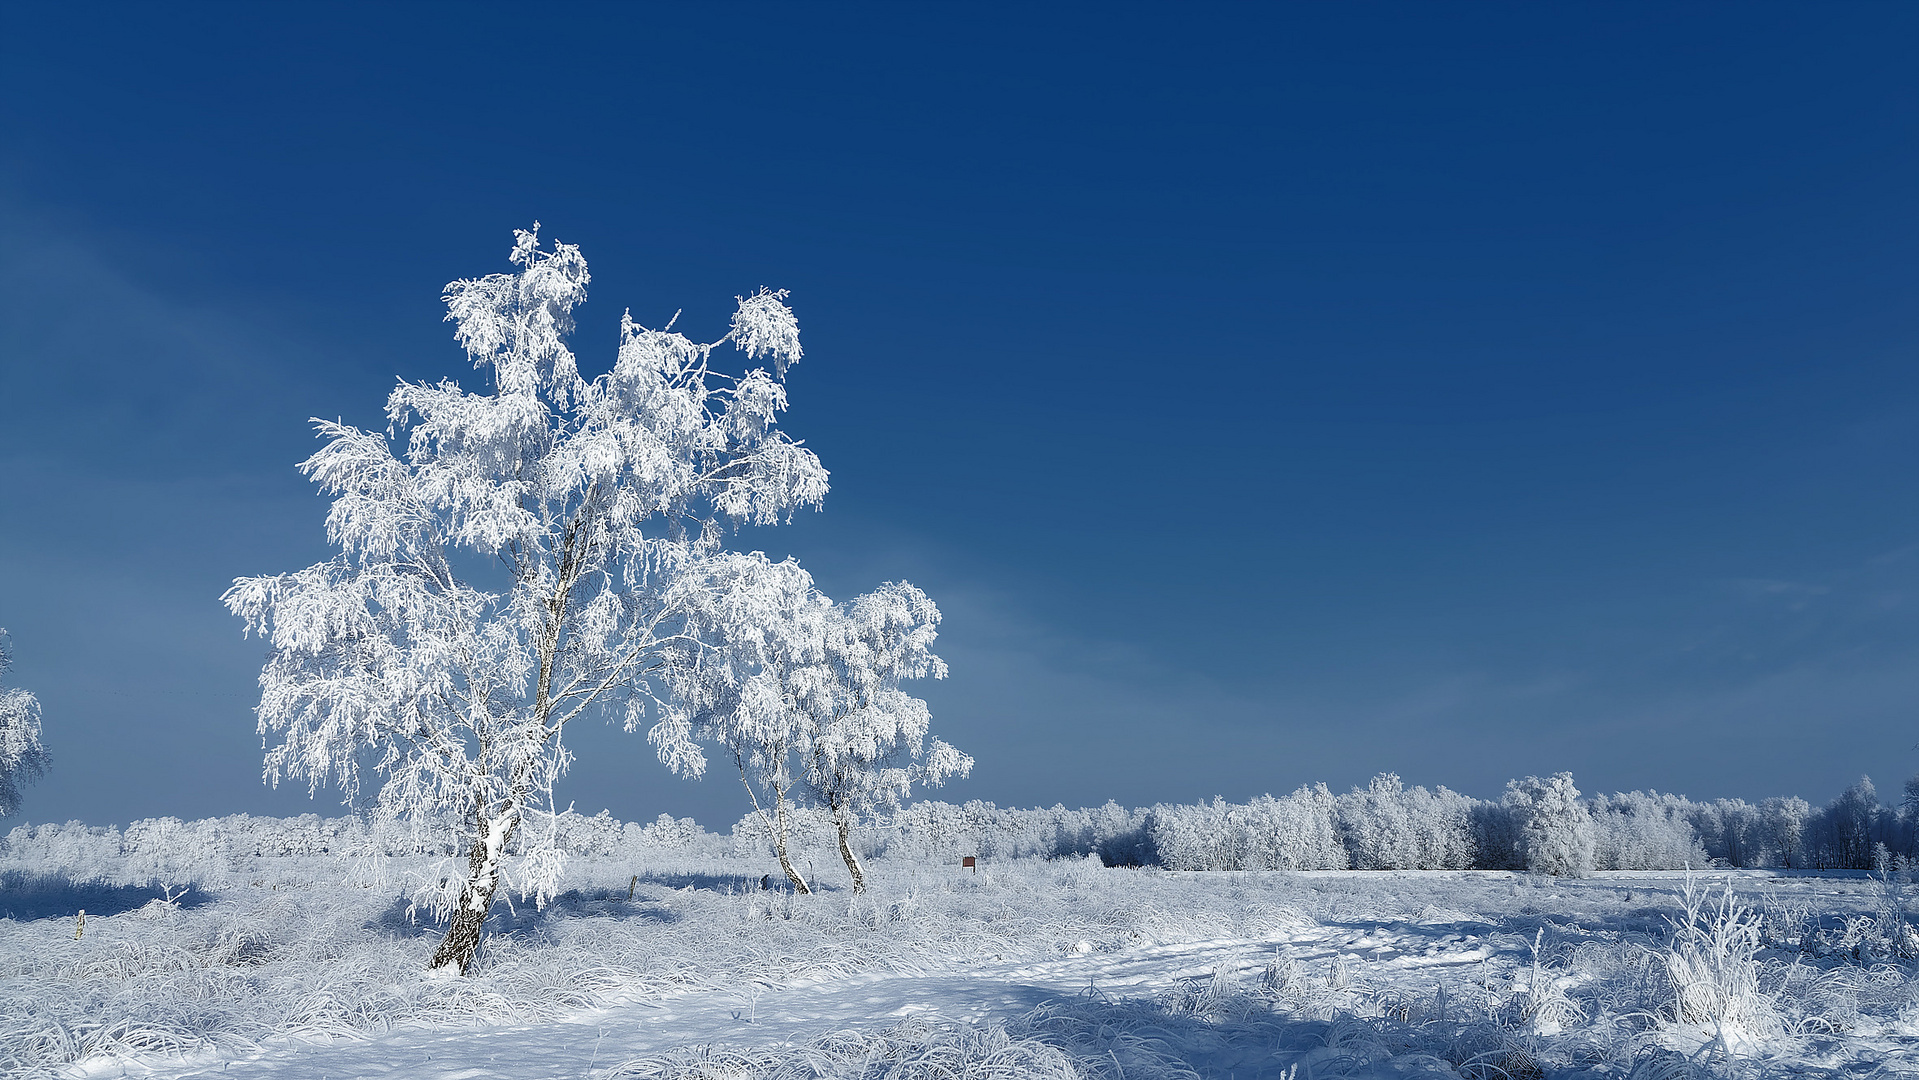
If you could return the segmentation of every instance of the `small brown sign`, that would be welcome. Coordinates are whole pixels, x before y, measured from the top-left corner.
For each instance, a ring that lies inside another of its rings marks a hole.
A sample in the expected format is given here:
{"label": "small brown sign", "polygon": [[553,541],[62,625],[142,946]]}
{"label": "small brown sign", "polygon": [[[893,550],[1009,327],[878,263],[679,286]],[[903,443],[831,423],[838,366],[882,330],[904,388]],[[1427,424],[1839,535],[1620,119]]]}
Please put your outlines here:
{"label": "small brown sign", "polygon": [[976,858],[972,856],[965,856],[962,861],[962,867],[973,869],[976,874],[977,870]]}

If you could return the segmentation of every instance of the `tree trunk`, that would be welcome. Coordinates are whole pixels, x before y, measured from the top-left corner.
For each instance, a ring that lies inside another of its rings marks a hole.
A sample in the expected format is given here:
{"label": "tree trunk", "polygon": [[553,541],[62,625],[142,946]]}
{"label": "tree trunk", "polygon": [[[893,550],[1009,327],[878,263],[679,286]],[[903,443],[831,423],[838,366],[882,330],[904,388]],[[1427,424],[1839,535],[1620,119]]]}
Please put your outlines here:
{"label": "tree trunk", "polygon": [[475,956],[482,936],[482,926],[490,910],[493,887],[489,886],[484,889],[483,899],[472,905],[464,900],[453,914],[446,934],[428,963],[429,970],[452,969],[464,977]]}
{"label": "tree trunk", "polygon": [[787,820],[784,788],[776,783],[769,783],[774,793],[775,815],[770,819],[760,805],[748,776],[743,758],[736,754],[736,762],[739,766],[741,781],[748,793],[749,799],[761,821],[771,832],[778,861],[789,882],[799,894],[811,895],[811,890],[791,863],[787,849]]}
{"label": "tree trunk", "polygon": [[862,869],[850,843],[851,814],[841,799],[829,797],[829,803],[838,834],[839,852],[852,878],[854,894],[863,894],[866,890],[866,884]]}
{"label": "tree trunk", "polygon": [[775,788],[775,811],[776,815],[775,846],[778,860],[787,878],[798,894],[810,895],[811,891],[807,884],[790,862],[787,847],[787,821],[786,806],[782,791]]}
{"label": "tree trunk", "polygon": [[460,975],[466,975],[482,939],[482,930],[500,880],[500,867],[507,845],[517,827],[518,817],[516,813],[510,822],[502,826],[497,821],[492,828],[482,827],[469,852],[469,872],[457,906],[451,915],[448,930],[429,962],[428,969],[434,971],[452,968]]}

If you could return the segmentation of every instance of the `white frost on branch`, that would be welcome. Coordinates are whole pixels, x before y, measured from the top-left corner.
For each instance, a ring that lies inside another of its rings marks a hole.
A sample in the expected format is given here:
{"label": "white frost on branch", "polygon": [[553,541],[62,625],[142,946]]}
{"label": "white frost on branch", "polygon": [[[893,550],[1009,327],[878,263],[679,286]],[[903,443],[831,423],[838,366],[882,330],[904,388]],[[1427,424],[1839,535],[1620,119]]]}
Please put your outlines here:
{"label": "white frost on branch", "polygon": [[[324,446],[300,467],[334,501],[325,526],[338,555],[297,573],[237,579],[224,601],[272,646],[261,677],[260,732],[268,741],[265,776],[337,784],[351,801],[377,786],[370,812],[381,821],[429,830],[448,813],[464,821],[461,849],[469,864],[414,894],[437,915],[486,907],[503,880],[540,899],[552,894],[562,861],[544,837],[521,836],[517,863],[505,855],[521,827],[553,817],[552,788],[572,760],[561,739],[566,724],[589,710],[613,707],[633,729],[678,685],[691,618],[713,606],[732,559],[721,541],[737,524],[772,524],[823,500],[829,478],[816,457],[775,426],[787,403],[781,376],[799,354],[796,323],[779,292],[744,298],[725,338],[705,344],[622,317],[617,357],[607,373],[585,379],[565,341],[590,277],[577,246],[540,247],[536,227],[516,234],[512,272],[450,283],[443,296],[458,339],[477,368],[491,370],[492,392],[470,393],[453,382],[399,382],[388,399],[386,434],[315,419]],[[714,350],[729,341],[752,358],[773,356],[778,373],[756,368],[731,376],[711,367]],[[461,579],[475,554],[505,570],[491,588]]]}
{"label": "white frost on branch", "polygon": [[755,361],[769,355],[774,358],[777,372],[783,376],[788,365],[798,362],[802,355],[796,318],[784,301],[789,294],[786,290],[770,290],[763,287],[752,297],[736,297],[739,305],[731,323],[732,335],[738,347]]}
{"label": "white frost on branch", "polygon": [[915,783],[935,785],[970,772],[974,760],[937,738],[927,745],[931,716],[925,702],[900,690],[901,681],[947,676],[947,664],[931,651],[941,616],[932,599],[908,582],[889,583],[836,609],[827,646],[837,699],[830,709],[816,714],[807,774],[811,785],[829,806],[843,806],[858,814],[898,808]]}
{"label": "white frost on branch", "polygon": [[[41,709],[35,696],[24,689],[0,687],[0,817],[9,816],[18,810],[22,800],[20,787],[41,777],[49,766],[49,758],[41,742]],[[0,677],[4,677],[12,665],[11,640],[5,629],[0,627]]]}

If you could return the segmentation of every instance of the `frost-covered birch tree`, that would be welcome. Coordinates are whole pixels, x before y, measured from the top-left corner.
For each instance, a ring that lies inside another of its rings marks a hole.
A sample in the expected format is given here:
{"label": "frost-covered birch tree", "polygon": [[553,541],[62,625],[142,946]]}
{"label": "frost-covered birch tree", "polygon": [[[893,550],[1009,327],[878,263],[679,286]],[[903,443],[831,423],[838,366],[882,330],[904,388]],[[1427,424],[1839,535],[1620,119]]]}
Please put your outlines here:
{"label": "frost-covered birch tree", "polygon": [[806,767],[806,780],[830,811],[838,836],[839,853],[851,876],[855,892],[865,892],[864,875],[851,842],[851,830],[857,815],[898,808],[916,782],[937,786],[950,777],[969,775],[974,760],[940,739],[927,742],[931,718],[927,703],[900,690],[902,680],[946,677],[947,664],[930,650],[941,618],[937,607],[924,592],[906,582],[888,583],[833,610],[826,627],[829,699],[809,715],[811,729]]}
{"label": "frost-covered birch tree", "polygon": [[[304,778],[312,791],[332,781],[353,801],[371,786],[374,817],[421,833],[457,821],[459,860],[442,882],[420,881],[413,898],[449,924],[430,966],[466,972],[479,944],[482,925],[502,883],[542,900],[553,893],[564,863],[550,831],[554,786],[571,761],[562,736],[568,724],[593,710],[614,709],[634,731],[674,681],[673,666],[701,653],[684,647],[696,614],[713,603],[729,525],[777,523],[825,496],[828,475],[814,455],[778,429],[787,367],[801,358],[797,324],[780,291],[742,297],[726,334],[709,344],[622,318],[615,362],[603,375],[583,377],[566,342],[590,276],[577,246],[541,247],[535,229],[516,233],[512,271],[447,285],[447,317],[476,368],[491,371],[491,390],[471,393],[451,381],[397,384],[388,399],[386,433],[315,419],[324,446],[300,467],[333,500],[326,531],[339,554],[297,573],[236,579],[224,601],[270,644],[258,714],[267,779]],[[730,376],[713,367],[717,348],[728,343],[761,365]]]}
{"label": "frost-covered birch tree", "polygon": [[849,833],[858,814],[898,806],[916,782],[935,784],[970,771],[973,760],[941,740],[926,743],[931,714],[924,702],[899,690],[901,680],[946,675],[946,665],[931,650],[940,615],[926,594],[908,583],[889,583],[844,605],[834,605],[796,563],[773,563],[756,553],[730,561],[726,589],[696,616],[701,629],[682,646],[698,652],[676,666],[673,702],[652,735],[666,764],[684,775],[700,775],[706,764],[701,742],[711,742],[734,761],[787,880],[802,894],[811,890],[792,862],[788,846],[789,805],[799,788],[829,808],[856,892],[866,885]]}
{"label": "frost-covered birch tree", "polygon": [[678,661],[667,668],[668,701],[650,735],[664,764],[682,776],[699,777],[708,764],[701,742],[710,741],[733,762],[756,815],[771,840],[783,873],[797,893],[810,893],[810,887],[794,865],[788,847],[790,797],[811,730],[805,719],[829,688],[825,660],[825,624],[832,612],[831,602],[815,588],[811,576],[792,559],[777,563],[757,552],[714,561],[710,600],[690,615]]}
{"label": "frost-covered birch tree", "polygon": [[[9,816],[18,810],[22,800],[20,788],[44,775],[50,761],[41,741],[41,709],[35,696],[25,689],[0,687],[0,817]],[[11,669],[13,659],[10,637],[4,628],[0,628],[0,679]]]}

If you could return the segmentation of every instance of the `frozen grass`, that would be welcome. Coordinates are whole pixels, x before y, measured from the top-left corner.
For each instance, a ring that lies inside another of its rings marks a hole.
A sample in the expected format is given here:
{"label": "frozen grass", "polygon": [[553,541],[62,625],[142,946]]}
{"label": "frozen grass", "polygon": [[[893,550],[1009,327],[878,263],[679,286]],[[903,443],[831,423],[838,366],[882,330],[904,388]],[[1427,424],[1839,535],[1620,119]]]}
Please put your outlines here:
{"label": "frozen grass", "polygon": [[[470,979],[429,976],[422,970],[438,933],[410,922],[392,892],[330,884],[339,864],[316,859],[252,859],[221,893],[91,915],[78,941],[73,917],[45,894],[25,905],[41,917],[0,921],[0,1074],[38,1077],[82,1059],[206,1052],[235,1055],[277,1039],[363,1038],[395,1029],[534,1024],[612,1002],[877,974],[938,975],[1001,962],[1123,958],[1168,942],[1244,941],[1236,958],[1147,995],[1092,991],[988,1024],[916,1023],[825,1037],[798,1047],[706,1047],[625,1063],[614,1075],[677,1077],[925,1076],[1054,1077],[1451,1075],[1475,1077],[1747,1075],[1896,1064],[1919,1031],[1912,962],[1864,948],[1820,950],[1825,937],[1866,918],[1891,933],[1883,883],[1849,876],[1741,874],[1732,900],[1671,874],[1609,874],[1574,883],[1499,872],[1178,873],[1115,869],[1075,860],[988,865],[977,874],[877,860],[868,897],[830,888],[811,898],[760,888],[761,864],[705,862],[667,868],[582,859],[573,876],[580,886],[543,910],[502,911]],[[1744,909],[1738,895],[1763,898],[1763,916]]]}
{"label": "frozen grass", "polygon": [[1760,989],[1762,971],[1757,958],[1762,947],[1761,917],[1737,898],[1728,880],[1715,901],[1707,888],[1687,877],[1681,917],[1675,921],[1674,938],[1666,953],[1666,969],[1674,990],[1673,1015],[1678,1023],[1711,1028],[1722,1051],[1765,1045],[1785,1032],[1783,1020],[1775,998]]}
{"label": "frozen grass", "polygon": [[916,1021],[875,1033],[837,1032],[801,1046],[732,1049],[715,1047],[686,1048],[660,1057],[624,1063],[603,1075],[610,1080],[905,1080],[1074,1080],[1083,1075],[1069,1056],[1044,1041],[1010,1034],[1004,1025],[958,1026]]}

